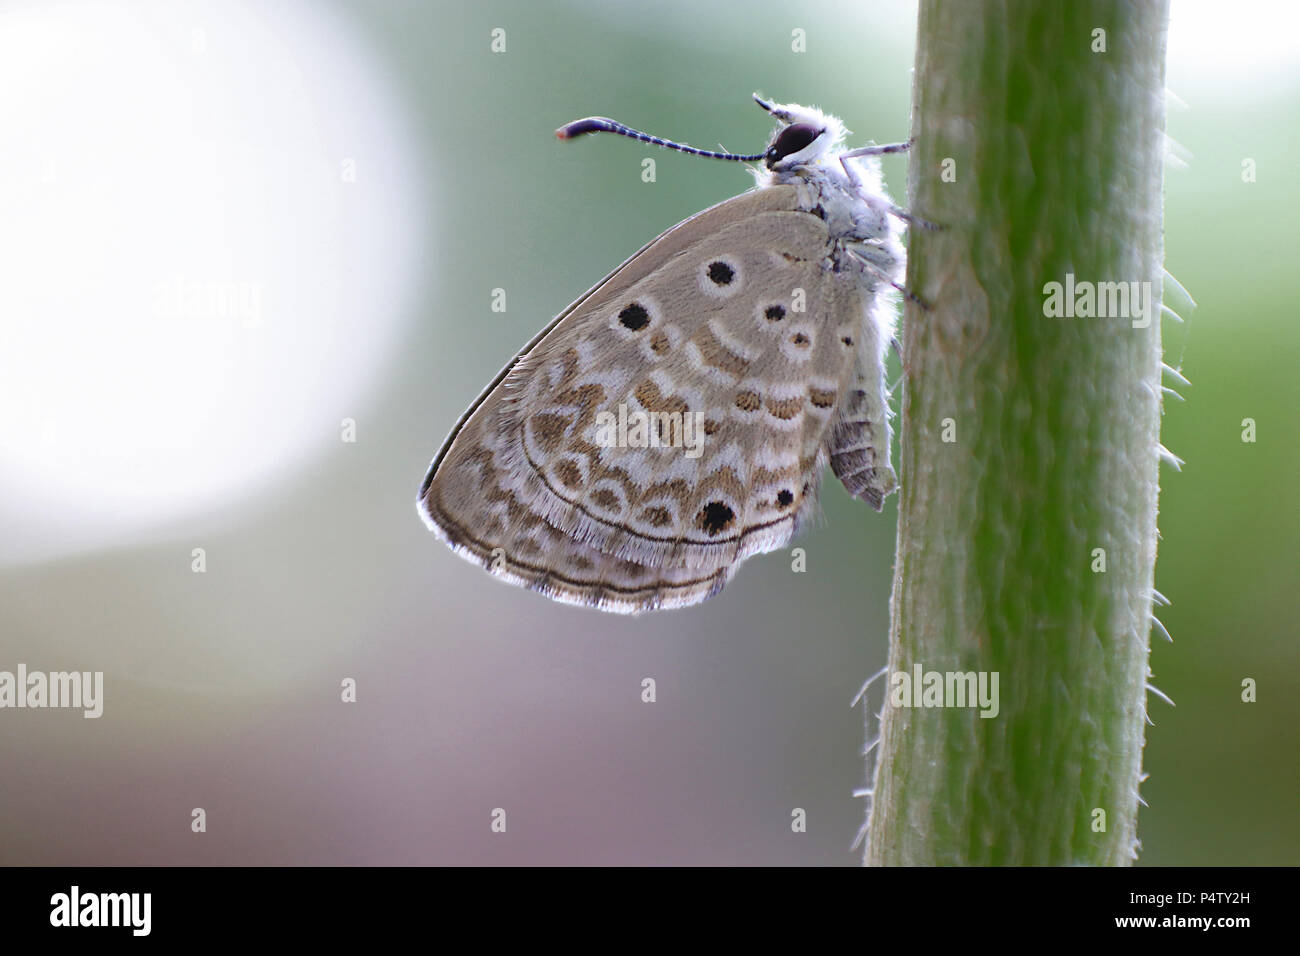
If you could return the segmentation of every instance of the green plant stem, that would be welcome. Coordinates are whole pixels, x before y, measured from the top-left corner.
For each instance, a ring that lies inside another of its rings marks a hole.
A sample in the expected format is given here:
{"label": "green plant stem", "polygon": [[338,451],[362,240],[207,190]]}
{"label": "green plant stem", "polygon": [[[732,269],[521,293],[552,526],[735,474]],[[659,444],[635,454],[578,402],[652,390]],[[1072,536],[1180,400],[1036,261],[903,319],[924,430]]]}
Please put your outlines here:
{"label": "green plant stem", "polygon": [[[1161,384],[1160,312],[1166,3],[1161,0],[1009,0],[981,3],[921,0],[916,68],[909,208],[943,230],[912,230],[908,284],[930,308],[908,305],[904,342],[905,387],[900,434],[901,488],[889,671],[997,672],[1000,711],[988,719],[972,708],[895,707],[886,699],[866,854],[869,864],[1124,864],[1134,860],[1156,542]],[[1148,282],[1150,318],[1047,317],[1044,286],[1071,274],[1077,282]],[[1095,29],[1105,30],[1105,52],[1094,52]]]}

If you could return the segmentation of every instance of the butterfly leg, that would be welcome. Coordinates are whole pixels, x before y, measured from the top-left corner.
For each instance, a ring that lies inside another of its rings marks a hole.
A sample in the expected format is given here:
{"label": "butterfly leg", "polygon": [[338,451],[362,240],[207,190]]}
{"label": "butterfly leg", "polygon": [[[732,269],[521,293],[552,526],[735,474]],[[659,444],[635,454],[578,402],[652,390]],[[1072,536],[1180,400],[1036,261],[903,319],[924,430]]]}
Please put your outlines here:
{"label": "butterfly leg", "polygon": [[[840,164],[852,183],[856,186],[861,185],[855,172],[847,163],[847,159],[901,153],[910,150],[916,141],[914,137],[905,142],[868,146],[844,152],[839,155]],[[944,227],[912,214],[898,206],[890,205],[889,212],[906,223],[928,230],[940,230]]]}
{"label": "butterfly leg", "polygon": [[859,250],[850,249],[850,253],[860,262],[885,280],[893,287],[903,294],[907,299],[926,311],[930,311],[930,306],[917,295],[895,280],[882,268]]}
{"label": "butterfly leg", "polygon": [[902,143],[876,145],[864,147],[839,154],[840,165],[851,183],[856,188],[861,188],[861,183],[855,170],[845,161],[852,158],[858,158],[904,152],[910,149],[914,143],[915,139]]}
{"label": "butterfly leg", "polygon": [[845,159],[904,152],[910,149],[915,143],[915,137],[905,142],[899,143],[868,146],[844,152],[840,156],[841,162]]}
{"label": "butterfly leg", "polygon": [[909,224],[909,226],[915,226],[930,231],[942,231],[944,227],[942,225],[934,223],[914,215],[900,207],[891,205],[889,208],[889,213]]}
{"label": "butterfly leg", "polygon": [[[890,346],[901,362],[903,362],[903,356],[900,342],[896,336],[891,336],[890,342]],[[892,397],[902,380],[902,375],[892,384],[888,386],[887,393]]]}
{"label": "butterfly leg", "polygon": [[891,337],[891,345],[893,350],[898,357],[903,366],[903,373],[891,384],[887,385],[887,393],[892,399],[898,387],[902,383],[906,370],[906,364],[903,358],[900,344],[897,337]]}

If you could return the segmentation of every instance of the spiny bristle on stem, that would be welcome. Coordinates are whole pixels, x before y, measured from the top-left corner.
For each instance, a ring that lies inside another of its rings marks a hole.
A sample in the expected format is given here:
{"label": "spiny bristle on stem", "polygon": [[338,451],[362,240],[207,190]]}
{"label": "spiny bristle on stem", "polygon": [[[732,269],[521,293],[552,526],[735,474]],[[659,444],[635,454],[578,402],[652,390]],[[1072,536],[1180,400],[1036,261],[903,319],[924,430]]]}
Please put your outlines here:
{"label": "spiny bristle on stem", "polygon": [[867,692],[869,688],[875,681],[884,676],[889,671],[887,666],[874,673],[871,677],[866,680],[852,700],[850,706],[854,708]]}

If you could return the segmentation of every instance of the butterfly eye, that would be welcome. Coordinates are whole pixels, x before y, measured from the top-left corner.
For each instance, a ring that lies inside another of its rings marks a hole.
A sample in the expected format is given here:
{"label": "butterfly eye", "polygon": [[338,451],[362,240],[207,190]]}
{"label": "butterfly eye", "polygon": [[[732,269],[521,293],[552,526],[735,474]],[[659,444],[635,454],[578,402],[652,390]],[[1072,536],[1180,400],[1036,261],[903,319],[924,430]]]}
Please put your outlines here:
{"label": "butterfly eye", "polygon": [[808,124],[793,124],[782,130],[771,143],[765,155],[766,165],[770,168],[783,159],[806,148],[825,131]]}

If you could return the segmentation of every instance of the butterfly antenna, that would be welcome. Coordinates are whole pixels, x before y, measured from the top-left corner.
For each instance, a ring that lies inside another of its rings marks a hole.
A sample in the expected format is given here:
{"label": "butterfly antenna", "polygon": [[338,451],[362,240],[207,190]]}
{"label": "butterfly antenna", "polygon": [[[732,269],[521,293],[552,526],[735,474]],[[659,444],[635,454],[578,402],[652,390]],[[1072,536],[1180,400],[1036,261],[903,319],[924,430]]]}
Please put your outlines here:
{"label": "butterfly antenna", "polygon": [[764,159],[764,154],[743,155],[725,152],[700,149],[647,134],[631,128],[606,117],[590,117],[574,121],[556,130],[556,137],[562,140],[572,139],[585,134],[600,132],[609,132],[628,137],[639,141],[689,154],[711,158],[743,162],[756,162]]}

